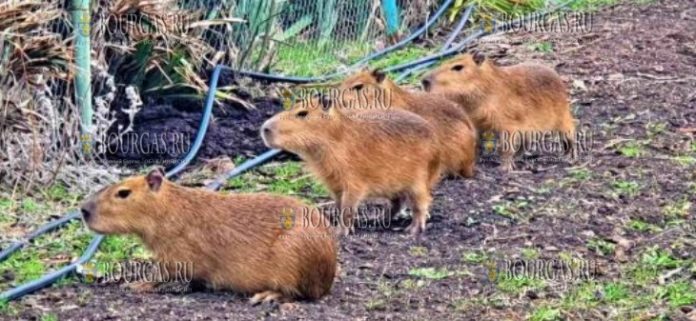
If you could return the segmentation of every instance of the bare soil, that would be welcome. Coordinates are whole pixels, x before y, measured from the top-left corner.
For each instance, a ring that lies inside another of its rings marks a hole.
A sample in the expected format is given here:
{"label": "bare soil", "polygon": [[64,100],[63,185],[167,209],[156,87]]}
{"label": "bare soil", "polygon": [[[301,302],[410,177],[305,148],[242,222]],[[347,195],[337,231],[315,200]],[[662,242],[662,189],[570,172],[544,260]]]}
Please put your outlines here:
{"label": "bare soil", "polygon": [[[696,15],[692,0],[664,0],[645,5],[624,4],[596,13],[591,33],[513,33],[488,38],[477,47],[504,64],[533,60],[554,67],[570,84],[575,115],[594,136],[589,152],[575,164],[529,161],[517,164],[522,173],[502,174],[491,162],[480,165],[475,180],[447,179],[436,189],[427,233],[420,241],[393,230],[359,231],[358,235],[342,240],[340,256],[342,272],[329,296],[317,302],[301,302],[294,305],[251,306],[244,298],[228,292],[197,291],[186,294],[137,294],[112,286],[70,284],[47,289],[18,300],[20,319],[33,319],[49,310],[63,320],[394,320],[523,320],[540,304],[565,297],[569,290],[563,284],[511,294],[502,291],[489,281],[486,264],[465,258],[468,253],[484,253],[488,258],[511,259],[523,257],[524,249],[536,249],[540,258],[553,259],[565,253],[597,263],[593,276],[598,282],[622,280],[627,267],[647,249],[656,245],[670,250],[673,257],[685,259],[696,257],[694,207],[689,208],[680,226],[668,226],[664,208],[681,199],[696,203],[695,163],[681,164],[675,157],[694,154],[694,132],[696,128]],[[269,108],[251,116],[217,117],[202,152],[211,156],[261,151],[256,130],[260,121],[273,112]],[[611,307],[599,305],[593,309],[564,309],[563,320],[612,320]],[[642,314],[646,320],[664,312],[671,320],[694,320],[693,308],[648,307]],[[639,219],[665,228],[659,233],[629,229],[626,223]],[[430,267],[449,272],[444,278],[413,276],[413,269]],[[604,253],[587,245],[598,239],[616,246],[613,253]],[[640,146],[639,156],[631,157],[620,149],[635,140]],[[534,43],[551,42],[553,50],[547,53],[532,49]],[[675,247],[674,240],[688,240]],[[197,122],[186,125],[196,129]]]}

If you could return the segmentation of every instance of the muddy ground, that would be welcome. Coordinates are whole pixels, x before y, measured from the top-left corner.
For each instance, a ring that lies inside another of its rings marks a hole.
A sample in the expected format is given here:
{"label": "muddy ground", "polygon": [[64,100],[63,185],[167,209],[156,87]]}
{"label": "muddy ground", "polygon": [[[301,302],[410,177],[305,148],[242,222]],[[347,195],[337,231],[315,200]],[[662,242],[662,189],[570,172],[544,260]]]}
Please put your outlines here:
{"label": "muddy ground", "polygon": [[[135,294],[113,286],[66,285],[45,290],[18,300],[19,318],[32,319],[49,310],[63,320],[376,320],[520,320],[528,318],[536,308],[567,297],[576,280],[514,293],[504,292],[489,280],[487,266],[471,254],[480,253],[492,259],[521,259],[530,249],[543,259],[554,259],[567,254],[596,263],[592,276],[597,282],[625,280],[627,268],[653,245],[668,250],[675,259],[690,259],[696,255],[694,206],[686,207],[678,224],[672,224],[664,210],[679,200],[696,203],[696,175],[694,162],[679,162],[680,155],[694,155],[694,132],[696,128],[696,16],[692,0],[667,0],[639,6],[632,4],[619,5],[595,14],[593,31],[573,34],[517,33],[487,38],[478,49],[496,56],[501,64],[532,60],[552,66],[569,81],[575,115],[593,135],[592,147],[574,164],[542,162],[517,163],[523,172],[504,175],[492,163],[482,163],[474,180],[447,179],[435,191],[427,235],[419,241],[396,231],[361,232],[342,241],[340,257],[342,272],[329,296],[315,303],[300,303],[293,306],[252,306],[235,294],[200,291],[188,294]],[[645,321],[660,315],[672,320],[696,320],[691,306],[676,308],[661,304],[649,304],[617,316],[614,306],[601,304],[593,307],[564,308],[558,318],[569,320],[621,320],[628,316]],[[249,135],[249,141],[225,141],[224,134],[208,136],[204,150],[218,144],[230,146],[259,146],[255,124],[238,127]],[[640,220],[663,228],[658,232],[626,228],[631,220]],[[446,272],[446,277],[418,276],[412,272],[422,267]],[[694,285],[694,274],[680,269],[668,277],[680,277]],[[552,51],[534,50],[534,43],[551,42]],[[232,117],[217,121],[240,122]],[[601,251],[602,243],[613,251]],[[257,147],[242,147],[258,153]]]}

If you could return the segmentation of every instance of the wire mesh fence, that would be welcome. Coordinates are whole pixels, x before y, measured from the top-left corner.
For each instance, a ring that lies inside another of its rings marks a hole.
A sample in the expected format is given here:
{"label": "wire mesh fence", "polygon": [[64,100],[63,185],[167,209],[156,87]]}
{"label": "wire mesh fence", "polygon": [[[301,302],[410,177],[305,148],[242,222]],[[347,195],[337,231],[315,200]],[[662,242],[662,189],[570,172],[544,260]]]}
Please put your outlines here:
{"label": "wire mesh fence", "polygon": [[[94,146],[97,152],[109,144],[106,137],[127,133],[136,113],[145,102],[170,99],[200,101],[207,91],[207,74],[215,64],[225,64],[239,69],[261,71],[285,75],[314,76],[336,71],[387,45],[381,0],[161,0],[92,0],[88,8],[76,8],[67,0],[0,0],[0,170],[0,184],[28,190],[35,183],[46,185],[59,179],[69,186],[89,186],[100,170],[89,176],[81,150],[84,146],[78,129],[79,119],[74,95],[75,61],[75,30],[89,35],[91,43],[91,67],[94,116],[92,138],[100,143]],[[408,34],[413,27],[423,24],[431,9],[438,7],[438,1],[418,0],[398,0],[402,34]],[[249,105],[236,97],[232,89],[221,88],[220,102],[232,101],[241,106]]]}
{"label": "wire mesh fence", "polygon": [[[232,26],[217,26],[205,36],[209,43],[219,52],[225,52],[224,57],[220,62],[240,69],[267,71],[285,75],[309,76],[323,74],[352,63],[372,52],[383,48],[386,44],[384,20],[380,0],[357,0],[353,1],[341,0],[318,1],[310,0],[283,0],[191,1],[179,0],[180,7],[189,10],[199,10],[207,12],[207,18],[237,17],[245,20],[245,23]],[[399,2],[404,18],[400,28],[406,32],[415,24],[423,23],[412,18],[417,14],[410,10],[411,6],[425,1],[409,0]],[[429,9],[428,4],[417,7]]]}

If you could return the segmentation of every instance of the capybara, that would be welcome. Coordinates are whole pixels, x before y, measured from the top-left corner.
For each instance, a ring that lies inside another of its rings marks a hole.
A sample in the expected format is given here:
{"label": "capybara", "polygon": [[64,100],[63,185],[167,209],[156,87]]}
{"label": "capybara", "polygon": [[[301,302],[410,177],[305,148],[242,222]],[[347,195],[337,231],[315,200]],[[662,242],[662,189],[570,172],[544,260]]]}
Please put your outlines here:
{"label": "capybara", "polygon": [[413,211],[413,220],[407,230],[416,235],[425,230],[431,198],[430,191],[439,178],[441,170],[436,149],[431,142],[435,137],[432,127],[422,118],[410,112],[377,110],[346,114],[330,99],[322,98],[304,99],[288,110],[278,113],[263,124],[261,134],[266,145],[272,148],[283,149],[296,154],[305,161],[310,171],[327,187],[341,212],[340,228],[345,235],[354,229],[353,218],[358,212],[358,206],[363,199],[370,197],[384,197],[392,200],[392,210],[400,208],[402,199],[409,201]]}
{"label": "capybara", "polygon": [[[339,97],[344,98],[346,92],[354,91],[356,96],[368,100],[368,104],[406,110],[419,115],[429,122],[434,127],[436,136],[436,144],[439,149],[443,170],[448,173],[465,177],[473,177],[476,158],[476,144],[477,140],[476,131],[468,115],[456,104],[442,96],[418,92],[410,92],[400,87],[379,70],[364,70],[350,76],[343,81],[339,87]],[[375,101],[383,98],[386,101]]]}
{"label": "capybara", "polygon": [[498,66],[481,54],[462,54],[446,62],[427,75],[422,81],[423,87],[430,93],[441,94],[458,103],[468,112],[479,132],[479,136],[492,131],[500,136],[502,144],[509,147],[500,149],[501,167],[511,171],[514,167],[513,156],[520,148],[523,140],[542,133],[554,132],[559,134],[567,154],[573,149],[575,133],[575,121],[571,114],[567,90],[562,80],[555,71],[542,65],[526,63],[505,67]]}
{"label": "capybara", "polygon": [[315,300],[330,292],[336,270],[337,250],[330,226],[312,223],[323,221],[321,214],[294,198],[264,194],[225,194],[178,185],[167,180],[159,167],[145,175],[127,178],[121,182],[104,188],[89,198],[81,208],[84,220],[90,229],[102,234],[122,234],[131,233],[137,235],[153,253],[157,262],[170,263],[163,266],[173,267],[178,262],[191,263],[192,278],[206,283],[214,289],[226,289],[245,294],[256,294],[251,298],[252,304],[274,300],[287,302],[297,299]]}

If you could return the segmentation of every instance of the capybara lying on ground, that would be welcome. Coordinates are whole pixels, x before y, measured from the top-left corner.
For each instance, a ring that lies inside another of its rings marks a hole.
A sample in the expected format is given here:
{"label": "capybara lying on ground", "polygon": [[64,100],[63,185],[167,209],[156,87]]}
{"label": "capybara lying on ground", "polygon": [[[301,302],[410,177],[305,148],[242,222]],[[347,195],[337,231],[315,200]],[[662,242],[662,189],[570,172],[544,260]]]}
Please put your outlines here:
{"label": "capybara lying on ground", "polygon": [[[192,265],[192,278],[206,282],[210,286],[217,289],[229,289],[240,293],[253,294],[252,302],[276,300],[317,299],[329,293],[336,272],[337,248],[331,230],[324,224],[312,224],[324,221],[320,214],[298,200],[288,197],[265,194],[225,194],[181,186],[166,180],[162,169],[156,169],[144,176],[135,176],[101,190],[87,200],[82,207],[83,218],[90,229],[103,234],[136,234],[154,254],[157,261],[170,268],[184,261]],[[289,218],[295,222],[283,222]]]}

